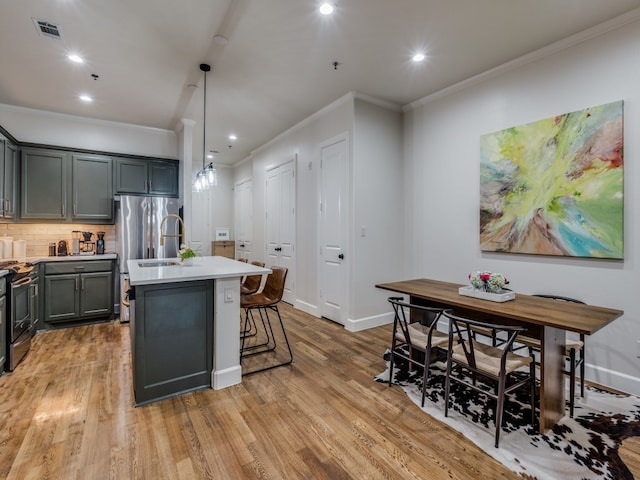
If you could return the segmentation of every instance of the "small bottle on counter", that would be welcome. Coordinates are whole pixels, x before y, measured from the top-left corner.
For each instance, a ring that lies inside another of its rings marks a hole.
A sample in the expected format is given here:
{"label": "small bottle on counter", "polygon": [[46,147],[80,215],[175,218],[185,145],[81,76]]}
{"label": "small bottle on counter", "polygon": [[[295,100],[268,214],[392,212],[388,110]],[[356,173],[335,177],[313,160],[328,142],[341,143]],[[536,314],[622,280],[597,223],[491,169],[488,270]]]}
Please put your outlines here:
{"label": "small bottle on counter", "polygon": [[56,243],[54,242],[50,242],[49,245],[48,255],[51,256],[56,256]]}

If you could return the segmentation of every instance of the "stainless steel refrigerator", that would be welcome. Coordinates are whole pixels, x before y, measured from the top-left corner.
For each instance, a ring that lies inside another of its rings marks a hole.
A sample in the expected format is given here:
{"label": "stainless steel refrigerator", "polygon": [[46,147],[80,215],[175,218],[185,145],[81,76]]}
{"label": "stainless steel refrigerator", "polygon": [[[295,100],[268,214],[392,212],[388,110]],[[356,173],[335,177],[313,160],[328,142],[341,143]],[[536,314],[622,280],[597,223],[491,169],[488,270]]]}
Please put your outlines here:
{"label": "stainless steel refrigerator", "polygon": [[[129,306],[127,293],[129,289],[127,260],[134,259],[161,258],[172,258],[177,257],[180,243],[180,238],[176,236],[180,231],[180,223],[176,217],[179,211],[179,199],[166,197],[128,196],[121,196],[116,205],[116,249],[118,256],[120,276],[120,322],[129,322]],[[161,235],[165,235],[164,241],[161,246]]]}

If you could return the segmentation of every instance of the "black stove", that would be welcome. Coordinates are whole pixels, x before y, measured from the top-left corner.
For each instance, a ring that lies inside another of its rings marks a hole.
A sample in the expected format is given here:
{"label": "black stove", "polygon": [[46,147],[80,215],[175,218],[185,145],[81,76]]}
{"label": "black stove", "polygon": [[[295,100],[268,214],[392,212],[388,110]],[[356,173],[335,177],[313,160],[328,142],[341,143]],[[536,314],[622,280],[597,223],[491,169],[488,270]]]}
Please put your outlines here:
{"label": "black stove", "polygon": [[33,298],[36,286],[32,284],[35,277],[34,265],[28,262],[10,261],[1,261],[0,269],[9,271],[5,277],[7,284],[6,304],[7,332],[6,338],[7,346],[7,353],[5,367],[12,372],[26,354],[30,347],[31,341],[31,327],[34,304]]}
{"label": "black stove", "polygon": [[10,282],[13,282],[22,278],[28,275],[33,271],[34,267],[33,263],[27,262],[20,262],[13,260],[9,260],[0,262],[0,270],[9,270],[7,277]]}

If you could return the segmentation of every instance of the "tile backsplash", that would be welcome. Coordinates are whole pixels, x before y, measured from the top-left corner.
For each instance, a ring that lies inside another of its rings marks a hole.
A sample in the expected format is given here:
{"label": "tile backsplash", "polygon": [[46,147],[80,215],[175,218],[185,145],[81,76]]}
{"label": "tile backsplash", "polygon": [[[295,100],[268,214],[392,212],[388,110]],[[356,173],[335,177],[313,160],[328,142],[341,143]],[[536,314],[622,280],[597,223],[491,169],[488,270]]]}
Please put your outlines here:
{"label": "tile backsplash", "polygon": [[49,243],[66,240],[70,247],[73,236],[71,232],[76,230],[93,232],[94,234],[91,240],[95,242],[97,238],[96,232],[101,231],[105,231],[105,252],[114,252],[116,239],[115,225],[64,224],[36,224],[14,223],[8,223],[6,224],[0,224],[0,240],[4,237],[11,237],[15,240],[26,240],[26,257],[32,257],[47,256]]}

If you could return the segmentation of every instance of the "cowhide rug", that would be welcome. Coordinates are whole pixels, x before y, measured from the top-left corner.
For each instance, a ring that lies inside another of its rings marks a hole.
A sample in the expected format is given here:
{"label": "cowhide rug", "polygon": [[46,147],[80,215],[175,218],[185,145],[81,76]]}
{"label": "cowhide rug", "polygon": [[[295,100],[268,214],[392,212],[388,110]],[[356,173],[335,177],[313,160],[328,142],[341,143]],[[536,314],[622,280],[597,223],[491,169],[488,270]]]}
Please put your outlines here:
{"label": "cowhide rug", "polygon": [[[532,479],[609,479],[613,480],[634,479],[633,475],[618,455],[618,449],[625,438],[640,436],[640,397],[617,395],[587,387],[584,398],[576,397],[574,419],[565,416],[549,433],[541,434],[529,424],[530,412],[527,387],[514,392],[505,403],[504,418],[499,448],[494,447],[495,426],[494,422],[495,402],[479,393],[452,382],[451,401],[448,417],[444,417],[444,393],[445,365],[441,361],[431,365],[424,411],[462,433],[492,457],[524,477]],[[408,372],[406,364],[394,365],[394,388],[402,387],[410,399],[420,408],[422,375],[419,371]],[[389,382],[388,353],[386,351],[387,370],[374,378],[379,382]]]}

